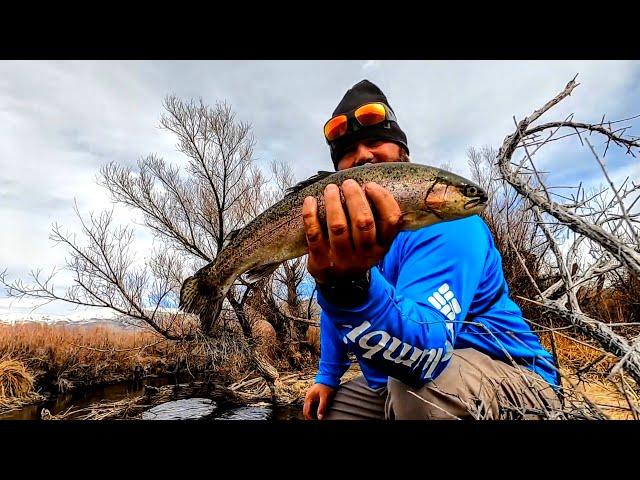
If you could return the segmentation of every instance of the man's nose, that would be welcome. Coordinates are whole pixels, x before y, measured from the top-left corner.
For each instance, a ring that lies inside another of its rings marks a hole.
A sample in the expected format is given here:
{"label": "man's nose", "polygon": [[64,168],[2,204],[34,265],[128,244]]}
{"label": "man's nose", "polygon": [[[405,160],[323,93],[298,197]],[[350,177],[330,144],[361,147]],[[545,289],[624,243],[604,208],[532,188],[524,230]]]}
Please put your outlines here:
{"label": "man's nose", "polygon": [[366,146],[361,144],[357,148],[355,154],[355,165],[358,166],[362,165],[371,161],[374,159],[374,156],[370,149]]}

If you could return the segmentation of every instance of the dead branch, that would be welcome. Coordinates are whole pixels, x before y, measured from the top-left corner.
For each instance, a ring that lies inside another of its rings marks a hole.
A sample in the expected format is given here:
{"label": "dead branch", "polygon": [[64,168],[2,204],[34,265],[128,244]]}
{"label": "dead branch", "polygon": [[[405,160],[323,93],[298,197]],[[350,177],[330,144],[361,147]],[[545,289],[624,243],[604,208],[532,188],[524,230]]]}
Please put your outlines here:
{"label": "dead branch", "polygon": [[[620,242],[618,238],[607,232],[597,225],[590,224],[561,204],[554,201],[530,187],[511,167],[511,158],[517,146],[533,133],[527,128],[544,113],[569,95],[577,85],[574,79],[568,83],[564,90],[539,110],[517,123],[516,132],[506,137],[498,153],[497,164],[503,177],[518,193],[567,226],[572,230],[585,236],[602,246],[637,276],[640,276],[640,254],[633,248]],[[609,131],[607,137],[622,143],[623,138]],[[629,148],[638,146],[637,141],[633,140]],[[579,129],[573,122],[563,122]],[[558,127],[554,123],[547,128]],[[535,130],[534,134],[542,130]],[[599,129],[593,129],[601,133]]]}
{"label": "dead branch", "polygon": [[[616,274],[622,267],[636,277],[640,277],[640,239],[637,216],[632,210],[637,202],[637,184],[628,185],[626,179],[620,187],[616,187],[591,142],[580,134],[585,132],[603,135],[607,140],[607,150],[610,143],[622,147],[633,156],[640,143],[637,138],[624,137],[627,127],[613,129],[611,125],[619,122],[592,124],[574,122],[571,116],[561,122],[551,122],[536,126],[531,125],[542,115],[573,92],[577,85],[574,77],[558,95],[527,117],[516,123],[516,131],[505,138],[496,158],[496,165],[502,177],[518,194],[523,200],[530,203],[535,225],[544,236],[545,251],[552,252],[555,265],[549,265],[550,272],[557,271],[558,275],[546,276],[554,282],[539,289],[539,271],[532,269],[518,253],[517,258],[537,292],[535,296],[543,306],[596,340],[608,351],[622,358],[611,372],[616,373],[623,365],[637,382],[640,377],[640,356],[635,349],[638,340],[631,345],[627,339],[615,333],[612,328],[584,313],[578,300],[583,288],[596,282],[601,290],[606,275]],[[545,178],[533,163],[533,154],[551,140],[560,128],[572,128],[582,143],[588,146],[606,180],[607,188],[588,196],[579,185],[576,195],[566,196],[551,192],[554,187],[545,184]],[[567,231],[572,231],[573,242],[568,249],[561,249],[558,238],[562,235],[568,237]],[[512,162],[512,157],[517,148],[524,149],[524,156],[519,163]],[[541,134],[550,131],[549,135],[539,141]],[[533,296],[523,296],[531,303]],[[517,247],[510,242],[513,249],[517,251]]]}
{"label": "dead branch", "polygon": [[559,305],[555,301],[545,300],[542,304],[546,307],[570,322],[574,326],[578,328],[596,340],[608,351],[619,357],[625,357],[625,366],[636,382],[640,382],[640,357],[637,352],[628,343],[624,338],[617,334],[609,327],[600,321],[590,318],[584,314],[573,312]]}

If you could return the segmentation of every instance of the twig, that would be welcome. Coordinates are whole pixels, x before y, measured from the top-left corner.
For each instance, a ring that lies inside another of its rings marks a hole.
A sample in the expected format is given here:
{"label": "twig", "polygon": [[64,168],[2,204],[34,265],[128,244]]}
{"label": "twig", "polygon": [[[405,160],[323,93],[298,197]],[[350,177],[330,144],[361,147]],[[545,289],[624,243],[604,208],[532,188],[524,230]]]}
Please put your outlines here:
{"label": "twig", "polygon": [[631,228],[631,232],[633,236],[636,243],[640,246],[640,241],[638,236],[630,221],[628,212],[626,210],[624,204],[610,178],[602,161],[587,138],[585,140],[599,165],[607,181],[617,200],[617,206],[621,209],[622,213],[622,218],[628,223]]}
{"label": "twig", "polygon": [[637,408],[635,406],[631,401],[627,393],[626,387],[622,377],[622,374],[620,374],[619,379],[620,389],[621,389],[626,400],[629,406],[633,416],[634,420],[638,420],[639,419],[638,412]]}
{"label": "twig", "polygon": [[454,415],[446,410],[440,406],[423,398],[414,392],[410,390],[407,390],[408,393],[416,397],[425,403],[440,410],[451,417],[456,420],[461,420],[460,418]]}
{"label": "twig", "polygon": [[518,193],[569,227],[573,231],[584,235],[601,245],[635,274],[640,277],[640,254],[628,246],[623,244],[615,237],[605,231],[599,226],[587,223],[577,215],[571,212],[564,206],[549,200],[539,193],[533,190],[524,182],[518,176],[510,167],[511,158],[516,147],[520,141],[535,131],[535,129],[527,130],[528,126],[550,108],[569,95],[576,85],[573,79],[555,98],[551,100],[543,107],[521,121],[517,124],[516,132],[506,137],[499,151],[497,163],[503,177]]}

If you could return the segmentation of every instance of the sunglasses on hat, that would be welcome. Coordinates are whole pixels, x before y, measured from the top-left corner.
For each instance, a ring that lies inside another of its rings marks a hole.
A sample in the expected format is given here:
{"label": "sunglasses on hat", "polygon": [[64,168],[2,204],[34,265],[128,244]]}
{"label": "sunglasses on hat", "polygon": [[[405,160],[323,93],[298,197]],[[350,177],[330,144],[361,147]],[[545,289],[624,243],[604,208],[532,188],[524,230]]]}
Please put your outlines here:
{"label": "sunglasses on hat", "polygon": [[349,125],[355,131],[359,129],[358,125],[365,127],[379,124],[386,121],[397,121],[393,112],[385,104],[378,102],[374,102],[365,104],[352,111],[332,117],[324,126],[324,134],[327,142],[331,142],[345,135],[349,130]]}

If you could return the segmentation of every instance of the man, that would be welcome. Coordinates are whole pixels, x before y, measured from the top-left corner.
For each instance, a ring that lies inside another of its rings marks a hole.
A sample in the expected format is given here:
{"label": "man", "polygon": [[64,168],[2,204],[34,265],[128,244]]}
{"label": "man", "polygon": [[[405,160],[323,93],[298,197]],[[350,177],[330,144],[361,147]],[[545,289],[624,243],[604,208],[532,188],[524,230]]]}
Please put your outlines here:
{"label": "man", "polygon": [[[548,418],[561,407],[555,390],[559,382],[553,360],[523,319],[519,307],[509,298],[500,257],[486,224],[477,216],[433,225],[416,231],[398,231],[401,211],[391,193],[373,182],[361,187],[350,179],[341,185],[330,185],[325,188],[326,229],[320,223],[314,197],[304,199],[303,218],[309,250],[308,270],[318,284],[318,301],[321,307],[321,355],[315,384],[308,390],[303,410],[306,419],[377,419]],[[323,130],[337,171],[369,163],[410,161],[407,140],[384,93],[374,84],[364,79],[347,91]],[[350,365],[349,353],[357,358],[363,375],[340,386],[340,379]],[[422,381],[416,381],[415,371],[420,370]]]}

